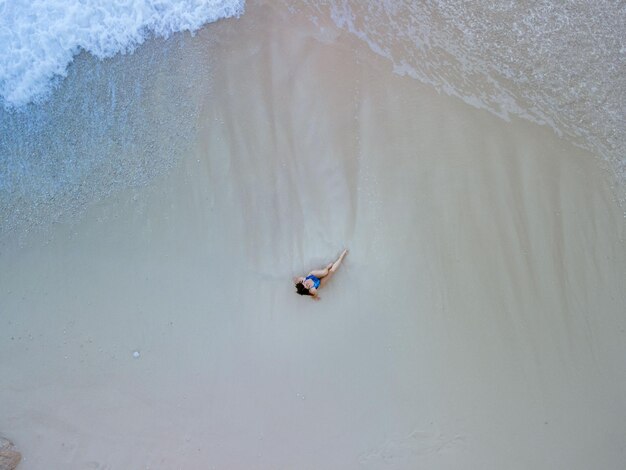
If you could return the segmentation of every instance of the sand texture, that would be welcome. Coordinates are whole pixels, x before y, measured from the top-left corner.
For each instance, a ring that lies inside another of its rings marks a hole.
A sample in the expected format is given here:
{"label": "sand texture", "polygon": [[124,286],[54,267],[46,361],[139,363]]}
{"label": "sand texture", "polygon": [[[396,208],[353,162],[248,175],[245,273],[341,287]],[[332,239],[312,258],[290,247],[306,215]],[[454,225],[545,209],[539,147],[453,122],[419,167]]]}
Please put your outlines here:
{"label": "sand texture", "polygon": [[[212,87],[203,94],[196,149],[177,168],[145,189],[118,194],[91,208],[79,222],[58,225],[19,244],[6,239],[0,247],[0,431],[17,444],[23,456],[19,469],[468,469],[620,469],[626,459],[626,261],[624,216],[594,157],[558,138],[549,129],[518,120],[507,122],[410,79],[394,75],[386,61],[321,17],[318,27],[299,14],[251,4],[242,19],[216,22],[198,34],[213,65]],[[318,303],[296,295],[290,279],[329,262],[346,246],[351,251]]]}

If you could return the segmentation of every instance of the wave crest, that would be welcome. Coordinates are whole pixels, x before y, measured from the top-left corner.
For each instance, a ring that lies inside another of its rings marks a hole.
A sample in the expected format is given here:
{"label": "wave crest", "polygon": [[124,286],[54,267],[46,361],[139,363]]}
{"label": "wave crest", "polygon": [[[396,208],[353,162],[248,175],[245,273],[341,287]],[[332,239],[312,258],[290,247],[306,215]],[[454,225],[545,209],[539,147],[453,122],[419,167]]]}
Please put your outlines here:
{"label": "wave crest", "polygon": [[224,18],[240,16],[244,10],[245,0],[8,0],[0,0],[0,98],[6,107],[18,107],[47,98],[56,80],[67,75],[67,68],[77,53],[84,50],[101,59],[120,53],[128,53],[150,36],[165,37],[180,31],[195,31],[205,24]]}

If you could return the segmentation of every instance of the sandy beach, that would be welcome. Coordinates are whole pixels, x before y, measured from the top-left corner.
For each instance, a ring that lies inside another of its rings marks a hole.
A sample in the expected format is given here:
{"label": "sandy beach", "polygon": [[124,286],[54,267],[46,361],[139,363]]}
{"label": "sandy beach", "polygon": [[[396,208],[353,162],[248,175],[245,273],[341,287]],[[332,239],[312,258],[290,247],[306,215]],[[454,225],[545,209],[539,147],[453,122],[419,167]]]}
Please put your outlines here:
{"label": "sandy beach", "polygon": [[[204,45],[211,64],[211,90],[193,90],[200,105],[194,149],[175,169],[143,188],[118,193],[90,207],[82,217],[0,243],[0,434],[12,439],[24,457],[19,470],[62,469],[548,469],[621,469],[626,458],[626,220],[608,176],[596,157],[556,136],[551,129],[518,119],[506,121],[392,71],[389,62],[323,17],[314,25],[305,14],[251,2],[242,18],[208,25],[193,40]],[[291,279],[330,262],[345,247],[351,251],[318,303],[295,294]]]}

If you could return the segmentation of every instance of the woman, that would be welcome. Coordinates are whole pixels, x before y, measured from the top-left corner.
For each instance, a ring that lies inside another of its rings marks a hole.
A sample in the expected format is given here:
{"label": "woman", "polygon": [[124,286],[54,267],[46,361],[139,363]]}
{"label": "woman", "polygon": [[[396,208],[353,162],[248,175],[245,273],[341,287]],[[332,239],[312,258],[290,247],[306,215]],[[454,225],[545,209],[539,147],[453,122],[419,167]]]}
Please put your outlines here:
{"label": "woman", "polygon": [[333,263],[331,263],[323,269],[311,271],[306,277],[300,277],[294,278],[295,286],[298,294],[312,296],[314,299],[319,300],[317,293],[318,289],[324,286],[336,271],[343,260],[348,251],[346,248],[341,254],[337,260]]}

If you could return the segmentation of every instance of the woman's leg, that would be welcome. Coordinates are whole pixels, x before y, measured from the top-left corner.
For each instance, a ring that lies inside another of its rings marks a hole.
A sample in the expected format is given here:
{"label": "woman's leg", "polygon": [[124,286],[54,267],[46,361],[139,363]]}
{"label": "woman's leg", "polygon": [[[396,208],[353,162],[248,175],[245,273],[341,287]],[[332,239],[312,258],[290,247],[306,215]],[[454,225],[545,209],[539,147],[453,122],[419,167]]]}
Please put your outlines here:
{"label": "woman's leg", "polygon": [[340,256],[335,262],[330,265],[330,272],[333,273],[336,271],[343,260],[347,253],[347,249],[344,249]]}
{"label": "woman's leg", "polygon": [[347,253],[347,250],[344,250],[340,256],[335,262],[330,264],[327,268],[328,272],[322,279],[321,277],[320,287],[323,287],[337,270],[343,259]]}
{"label": "woman's leg", "polygon": [[329,275],[330,270],[334,263],[330,263],[328,266],[323,269],[317,270],[312,270],[309,274],[321,279]]}

